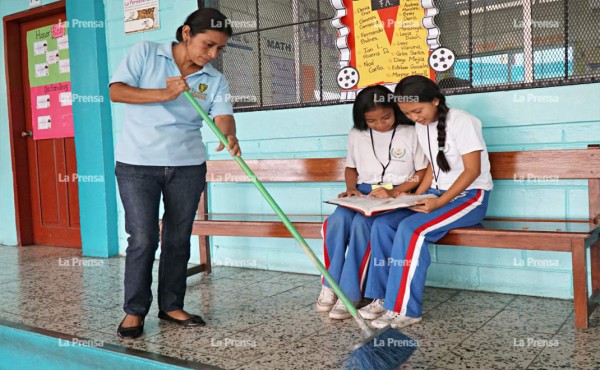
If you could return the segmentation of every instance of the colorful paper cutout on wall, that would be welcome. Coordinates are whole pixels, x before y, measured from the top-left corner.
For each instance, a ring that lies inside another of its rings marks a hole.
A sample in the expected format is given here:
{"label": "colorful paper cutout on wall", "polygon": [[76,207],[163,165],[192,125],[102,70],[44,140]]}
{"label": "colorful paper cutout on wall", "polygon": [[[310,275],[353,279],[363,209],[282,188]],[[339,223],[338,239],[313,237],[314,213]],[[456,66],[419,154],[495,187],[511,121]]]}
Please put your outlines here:
{"label": "colorful paper cutout on wall", "polygon": [[[337,76],[342,100],[353,100],[357,92],[363,88],[375,84],[384,84],[391,88],[402,78],[411,75],[421,75],[435,79],[435,70],[442,70],[442,64],[447,67],[449,63],[446,58],[443,64],[438,63],[435,69],[430,65],[430,53],[440,47],[439,38],[439,28],[435,25],[434,18],[439,12],[432,0],[330,0],[337,12],[332,23],[338,30],[337,46],[340,52],[340,71]],[[355,83],[349,84],[340,79],[351,80]],[[436,54],[435,59],[441,57]]]}
{"label": "colorful paper cutout on wall", "polygon": [[67,29],[64,23],[59,22],[57,24],[33,30],[27,32],[28,63],[33,140],[74,137],[70,75],[70,67]]}

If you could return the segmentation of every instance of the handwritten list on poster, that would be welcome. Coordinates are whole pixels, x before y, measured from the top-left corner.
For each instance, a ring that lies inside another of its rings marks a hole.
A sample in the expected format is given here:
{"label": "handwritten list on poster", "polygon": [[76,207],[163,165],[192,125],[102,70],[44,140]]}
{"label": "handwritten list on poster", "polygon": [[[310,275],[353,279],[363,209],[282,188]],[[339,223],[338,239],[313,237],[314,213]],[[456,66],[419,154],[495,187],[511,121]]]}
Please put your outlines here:
{"label": "handwritten list on poster", "polygon": [[[401,78],[412,75],[432,76],[428,61],[429,57],[429,47],[426,41],[428,36],[427,29],[423,26],[424,10],[420,0],[387,1],[361,0],[333,0],[334,6],[338,10],[337,27],[342,35],[338,41],[338,46],[343,45],[340,49],[341,55],[352,56],[346,61],[340,59],[341,65],[347,65],[356,68],[360,76],[360,81],[353,89],[360,89],[373,84],[396,84]],[[349,53],[345,49],[353,46],[353,50]],[[351,16],[346,16],[349,11]]]}

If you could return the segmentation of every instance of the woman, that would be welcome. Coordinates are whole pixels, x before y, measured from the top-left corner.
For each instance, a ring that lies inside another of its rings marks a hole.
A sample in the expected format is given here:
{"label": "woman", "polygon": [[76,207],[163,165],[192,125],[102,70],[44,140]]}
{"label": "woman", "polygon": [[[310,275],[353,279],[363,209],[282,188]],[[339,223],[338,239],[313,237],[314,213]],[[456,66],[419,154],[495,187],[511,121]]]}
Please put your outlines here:
{"label": "woman", "polygon": [[[228,150],[234,155],[241,155],[237,139],[232,107],[229,101],[229,86],[224,77],[209,64],[223,49],[232,33],[228,19],[216,9],[204,8],[190,14],[183,25],[178,28],[176,36],[178,43],[169,42],[161,44],[146,41],[136,44],[121,63],[110,83],[110,97],[113,102],[127,103],[120,139],[116,151],[116,173],[120,195],[125,212],[125,228],[129,235],[126,253],[124,318],[116,332],[121,338],[137,339],[143,332],[144,320],[152,301],[152,268],[159,239],[159,202],[162,194],[164,205],[161,235],[161,253],[159,266],[158,289],[159,318],[187,327],[206,325],[201,317],[183,311],[186,283],[186,271],[190,253],[190,239],[195,214],[206,179],[206,150],[201,134],[202,119],[182,93],[189,90],[229,140]],[[217,151],[223,150],[223,145],[219,145]]]}

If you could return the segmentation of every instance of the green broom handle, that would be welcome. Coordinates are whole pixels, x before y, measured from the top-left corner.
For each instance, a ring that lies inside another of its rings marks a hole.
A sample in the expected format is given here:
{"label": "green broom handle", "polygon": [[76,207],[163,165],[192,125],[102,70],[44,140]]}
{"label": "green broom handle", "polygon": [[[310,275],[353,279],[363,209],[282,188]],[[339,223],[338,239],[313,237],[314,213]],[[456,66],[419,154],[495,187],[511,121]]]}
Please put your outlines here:
{"label": "green broom handle", "polygon": [[[349,299],[334,280],[292,223],[259,180],[245,162],[240,156],[233,156],[234,159],[241,167],[282,221],[287,228],[309,257],[313,263],[319,270],[335,292],[339,299],[341,299],[348,310],[358,323],[361,328],[369,334],[374,332],[370,329],[363,319],[358,316],[357,310]],[[229,141],[198,103],[189,91],[184,91],[183,95],[188,99],[221,142],[227,148]]]}

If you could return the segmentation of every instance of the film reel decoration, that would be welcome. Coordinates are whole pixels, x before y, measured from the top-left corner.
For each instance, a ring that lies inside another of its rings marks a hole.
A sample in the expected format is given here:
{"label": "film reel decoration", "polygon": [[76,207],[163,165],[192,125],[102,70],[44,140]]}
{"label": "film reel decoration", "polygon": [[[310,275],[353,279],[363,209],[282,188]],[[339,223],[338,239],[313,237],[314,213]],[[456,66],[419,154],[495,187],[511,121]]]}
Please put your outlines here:
{"label": "film reel decoration", "polygon": [[456,60],[455,54],[448,48],[441,47],[434,50],[431,54],[429,58],[429,64],[431,68],[437,72],[443,72],[448,70],[453,67]]}
{"label": "film reel decoration", "polygon": [[337,79],[337,83],[340,88],[345,89],[351,89],[358,85],[360,78],[358,71],[354,67],[348,66],[343,68],[338,72]]}

